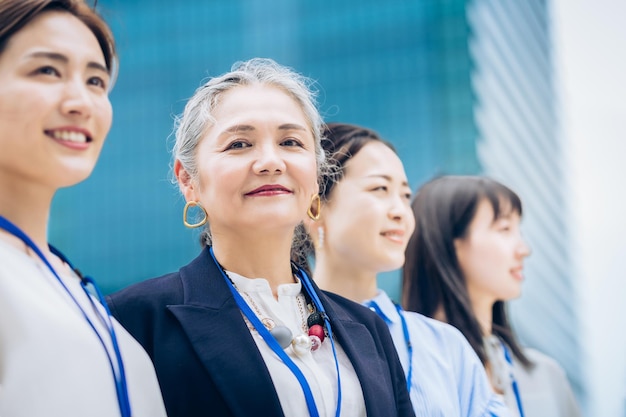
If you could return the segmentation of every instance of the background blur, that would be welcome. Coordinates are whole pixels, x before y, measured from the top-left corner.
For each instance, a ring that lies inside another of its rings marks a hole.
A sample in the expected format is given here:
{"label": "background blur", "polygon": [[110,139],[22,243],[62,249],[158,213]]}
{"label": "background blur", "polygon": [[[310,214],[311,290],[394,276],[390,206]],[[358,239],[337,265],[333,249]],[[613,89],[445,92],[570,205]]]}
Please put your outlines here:
{"label": "background blur", "polygon": [[[183,0],[99,0],[99,6],[116,34],[121,62],[119,78],[111,97],[114,108],[114,124],[95,173],[85,183],[60,193],[53,206],[50,240],[99,282],[105,293],[176,269],[198,255],[197,233],[184,228],[181,219],[184,202],[169,179],[172,120],[203,80],[227,71],[235,61],[268,56],[318,81],[319,103],[326,120],[356,123],[373,128],[397,146],[413,189],[438,174],[486,174],[505,183],[518,192],[524,202],[524,233],[534,251],[526,265],[524,296],[510,305],[514,326],[523,342],[554,357],[564,367],[587,416],[626,416],[626,338],[623,334],[626,292],[625,275],[618,262],[626,255],[624,215],[626,210],[622,156],[626,151],[623,135],[626,113],[622,98],[625,92],[626,3],[616,0],[411,0],[319,0],[312,2],[285,0]],[[399,275],[393,272],[380,280],[393,298],[399,298]]]}

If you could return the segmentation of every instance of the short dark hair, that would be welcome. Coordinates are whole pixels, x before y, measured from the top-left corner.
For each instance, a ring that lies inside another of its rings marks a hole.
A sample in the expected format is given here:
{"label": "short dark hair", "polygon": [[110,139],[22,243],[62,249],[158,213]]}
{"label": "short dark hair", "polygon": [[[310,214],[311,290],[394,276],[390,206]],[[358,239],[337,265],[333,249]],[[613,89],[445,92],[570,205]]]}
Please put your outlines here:
{"label": "short dark hair", "polygon": [[[322,147],[326,156],[328,168],[320,175],[320,186],[319,194],[322,201],[327,203],[334,187],[344,176],[346,163],[352,158],[367,144],[371,142],[378,142],[388,146],[394,153],[398,153],[391,143],[381,138],[379,134],[373,130],[353,124],[332,122],[326,124],[322,132]],[[311,276],[311,269],[308,260],[316,255],[313,243],[309,235],[302,229],[300,234],[305,237],[298,240],[299,250],[292,253],[292,261],[304,267],[306,272]]]}
{"label": "short dark hair", "polygon": [[49,11],[59,11],[66,12],[74,16],[86,25],[96,37],[104,56],[106,66],[110,75],[114,75],[117,70],[117,57],[113,35],[109,27],[99,14],[82,0],[1,0],[0,5],[0,55],[3,51],[13,35],[14,35],[40,15]]}
{"label": "short dark hair", "polygon": [[331,169],[322,177],[320,187],[320,195],[323,201],[327,201],[335,184],[343,178],[345,164],[352,158],[368,143],[373,141],[383,143],[396,153],[398,153],[391,143],[381,138],[379,134],[373,130],[363,127],[351,124],[343,123],[328,123],[323,131],[322,138],[323,136],[322,145]]}
{"label": "short dark hair", "polygon": [[[403,305],[405,309],[432,317],[442,308],[448,323],[458,328],[465,336],[483,363],[487,362],[481,329],[472,309],[465,278],[461,270],[454,244],[455,239],[465,237],[481,201],[486,200],[490,202],[494,212],[494,220],[513,212],[522,215],[522,204],[518,195],[505,185],[489,178],[477,176],[443,176],[426,183],[418,191],[412,205],[416,221],[415,231],[408,243],[403,271]],[[497,301],[493,306],[492,331],[510,347],[514,355],[527,367],[531,364],[517,342],[507,316],[505,302]]]}

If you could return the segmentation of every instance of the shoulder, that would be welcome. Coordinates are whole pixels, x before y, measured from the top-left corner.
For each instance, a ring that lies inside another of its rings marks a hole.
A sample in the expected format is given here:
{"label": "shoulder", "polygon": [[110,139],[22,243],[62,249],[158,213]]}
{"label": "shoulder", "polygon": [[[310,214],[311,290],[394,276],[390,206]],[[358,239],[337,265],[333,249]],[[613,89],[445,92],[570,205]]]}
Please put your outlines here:
{"label": "shoulder", "polygon": [[551,409],[550,415],[577,417],[581,415],[580,409],[565,372],[561,365],[553,358],[534,349],[525,348],[524,352],[532,364],[528,369],[516,362],[514,372],[519,381],[521,390],[525,392],[525,406],[529,411],[529,415],[535,411]]}
{"label": "shoulder", "polygon": [[524,352],[527,357],[532,363],[530,370],[530,373],[540,375],[543,377],[547,377],[553,380],[560,381],[566,381],[566,373],[562,367],[555,359],[535,349],[529,348],[524,348]]}
{"label": "shoulder", "polygon": [[209,266],[216,267],[209,262],[208,252],[206,248],[193,260],[188,264],[183,266],[176,272],[172,272],[162,276],[145,280],[129,286],[108,296],[107,300],[113,313],[123,313],[124,309],[136,310],[150,308],[161,308],[167,305],[182,304],[187,296],[199,291],[205,291],[204,285],[215,273]]}
{"label": "shoulder", "polygon": [[352,320],[369,322],[373,322],[379,317],[368,308],[351,300],[337,294],[321,290],[321,292],[326,300],[328,305],[332,307],[339,319],[348,320]]}
{"label": "shoulder", "polygon": [[320,291],[324,299],[326,305],[330,308],[328,313],[333,315],[332,319],[348,322],[358,323],[365,326],[370,332],[378,337],[382,334],[390,338],[388,328],[385,322],[375,313],[368,308],[362,305],[344,297],[334,293],[324,291]]}
{"label": "shoulder", "polygon": [[438,342],[447,346],[461,346],[465,349],[465,345],[470,346],[463,334],[458,329],[451,325],[415,312],[402,311],[408,325],[423,339],[427,338],[433,341]]}
{"label": "shoulder", "polygon": [[179,272],[175,272],[159,277],[148,279],[129,286],[106,297],[112,312],[129,307],[137,308],[142,305],[146,306],[150,304],[158,305],[171,304],[180,302],[182,297],[182,285]]}

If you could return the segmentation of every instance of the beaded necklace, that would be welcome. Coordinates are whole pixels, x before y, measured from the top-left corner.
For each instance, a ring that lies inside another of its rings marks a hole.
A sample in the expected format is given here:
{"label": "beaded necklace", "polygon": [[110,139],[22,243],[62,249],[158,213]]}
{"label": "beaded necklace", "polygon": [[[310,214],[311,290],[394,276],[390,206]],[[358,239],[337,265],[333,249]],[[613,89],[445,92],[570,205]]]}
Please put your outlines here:
{"label": "beaded necklace", "polygon": [[[235,288],[231,280],[225,272],[215,257],[213,252],[213,248],[210,248],[209,253],[213,261],[220,271],[222,276],[238,306],[244,315],[251,323],[262,337],[267,344],[291,371],[297,379],[303,392],[310,417],[319,417],[319,413],[310,387],[305,377],[299,369],[278,343],[276,339],[261,322],[243,298]],[[322,319],[331,344],[337,375],[337,401],[335,417],[340,417],[341,411],[342,395],[339,363],[337,357],[337,351],[333,339],[332,329],[329,318],[309,278],[301,268],[294,272],[300,278],[303,288],[307,293]]]}
{"label": "beaded necklace", "polygon": [[[294,336],[290,329],[286,326],[276,323],[276,321],[267,315],[262,313],[260,308],[254,299],[248,292],[240,290],[234,282],[228,272],[224,271],[228,277],[233,286],[241,295],[254,312],[264,326],[277,341],[284,350],[290,346],[297,355],[301,356],[310,351],[315,351],[320,348],[327,335],[324,324],[323,316],[317,312],[314,305],[308,298],[306,293],[301,292],[295,297],[301,321],[301,328],[303,333]],[[253,326],[249,319],[244,314],[244,319],[250,331],[258,333],[257,329]]]}

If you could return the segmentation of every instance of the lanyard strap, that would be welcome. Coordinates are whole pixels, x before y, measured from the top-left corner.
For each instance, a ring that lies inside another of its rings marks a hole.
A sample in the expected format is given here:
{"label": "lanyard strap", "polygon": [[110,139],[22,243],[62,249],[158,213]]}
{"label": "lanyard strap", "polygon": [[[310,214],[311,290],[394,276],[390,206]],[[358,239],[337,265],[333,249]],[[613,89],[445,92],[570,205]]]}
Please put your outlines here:
{"label": "lanyard strap", "polygon": [[509,364],[511,368],[510,370],[510,374],[512,382],[512,387],[516,400],[520,416],[520,417],[524,417],[524,414],[520,395],[518,385],[513,373],[513,363],[512,358],[508,349],[505,343],[501,340],[501,344],[503,348],[504,354],[506,360]]}
{"label": "lanyard strap", "polygon": [[407,379],[407,388],[410,394],[411,388],[412,374],[413,350],[406,320],[404,316],[403,311],[400,305],[396,303],[394,303],[397,311],[400,318],[403,332],[406,346],[409,360],[408,366]]}
{"label": "lanyard strap", "polygon": [[[216,259],[212,248],[210,248],[210,253],[213,260],[218,267],[234,298],[238,306],[242,312],[272,350],[283,362],[291,371],[297,379],[303,391],[310,417],[319,417],[319,413],[314,398],[307,380],[301,371],[286,353],[269,331],[263,324],[236,289]],[[337,372],[338,390],[338,398],[336,412],[336,417],[339,417],[341,405],[341,389],[339,367],[334,343],[330,323],[321,303],[315,292],[310,290],[312,287],[305,273],[300,270],[298,274],[319,313],[324,317],[328,332],[328,336],[331,342]]]}
{"label": "lanyard strap", "polygon": [[[67,258],[53,246],[49,245],[50,251],[68,265],[79,277],[81,281],[81,286],[94,310],[102,322],[107,328],[111,341],[116,359],[117,369],[114,365],[109,351],[102,337],[89,317],[72,293],[38,247],[21,229],[4,217],[0,215],[0,227],[20,239],[37,255],[50,271],[80,311],[87,322],[99,340],[103,347],[107,356],[114,378],[119,407],[122,417],[130,417],[131,413],[126,380],[124,366],[112,321],[110,312],[102,294],[96,285],[93,279],[89,277],[83,277],[78,270],[74,268]],[[93,287],[99,300],[106,312],[106,316],[102,315],[93,300],[87,289],[89,284]]]}
{"label": "lanyard strap", "polygon": [[[412,372],[413,352],[413,348],[411,343],[410,336],[406,320],[403,314],[403,310],[400,305],[394,302],[394,304],[400,318],[405,344],[408,356],[408,367],[406,380],[407,388],[410,394],[412,383]],[[375,301],[371,300],[365,304],[386,322],[387,326],[393,322],[384,313],[378,304]]]}

